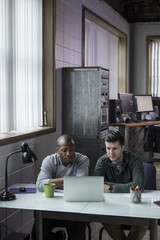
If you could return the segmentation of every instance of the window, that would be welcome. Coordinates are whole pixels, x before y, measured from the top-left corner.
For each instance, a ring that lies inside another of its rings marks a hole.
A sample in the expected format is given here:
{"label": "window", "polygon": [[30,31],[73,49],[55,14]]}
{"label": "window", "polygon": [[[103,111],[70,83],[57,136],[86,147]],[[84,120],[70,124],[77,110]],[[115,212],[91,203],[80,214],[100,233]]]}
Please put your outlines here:
{"label": "window", "polygon": [[127,49],[127,36],[119,30],[103,19],[98,16],[94,13],[84,7],[83,8],[83,50],[84,48],[83,57],[83,66],[100,66],[106,68],[110,70],[110,98],[116,98],[115,92],[125,92],[127,88],[126,74],[127,64],[126,58],[127,54],[126,55]]}
{"label": "window", "polygon": [[104,68],[106,68],[110,70],[109,74],[110,76],[110,88],[109,86],[110,98],[116,99],[117,98],[118,86],[118,52],[119,38],[108,31],[97,25],[87,19],[86,18],[85,25],[85,37],[86,35],[85,42],[85,66],[100,66]]}
{"label": "window", "polygon": [[1,69],[0,86],[1,91],[0,96],[1,96],[0,107],[0,132],[3,133],[13,131],[18,131],[42,125],[42,4],[40,0],[29,1],[23,0],[6,0],[4,1],[0,1],[1,17],[0,21],[1,25],[0,46]]}
{"label": "window", "polygon": [[151,93],[153,97],[160,97],[160,83],[159,85],[160,79],[160,37],[156,36],[157,37],[152,36],[154,37],[147,37],[148,55],[148,93]]}
{"label": "window", "polygon": [[0,145],[2,145],[43,134],[50,132],[55,130],[55,69],[54,50],[55,42],[54,38],[55,24],[55,1],[47,0],[0,0],[0,28],[1,32],[0,39],[0,120]]}

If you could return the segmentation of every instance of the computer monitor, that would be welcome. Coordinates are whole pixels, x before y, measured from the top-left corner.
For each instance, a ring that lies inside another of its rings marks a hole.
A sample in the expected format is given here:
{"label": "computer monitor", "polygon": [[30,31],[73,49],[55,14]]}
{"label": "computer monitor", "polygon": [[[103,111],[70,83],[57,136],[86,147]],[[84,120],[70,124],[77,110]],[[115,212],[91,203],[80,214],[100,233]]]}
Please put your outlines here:
{"label": "computer monitor", "polygon": [[[149,112],[154,112],[153,102],[152,97],[152,95],[148,94],[144,95],[135,95],[134,97],[135,101],[135,105],[137,120],[144,120],[142,119],[149,121],[147,120],[151,120],[147,117],[147,115]],[[151,119],[151,114],[150,117]]]}
{"label": "computer monitor", "polygon": [[121,103],[122,113],[125,114],[135,113],[134,98],[134,94],[130,93],[118,93],[118,99],[122,100],[121,101]]}
{"label": "computer monitor", "polygon": [[152,95],[148,94],[144,95],[134,95],[135,103],[135,108],[136,112],[141,112],[139,113],[148,112],[152,112],[154,111],[153,104]]}

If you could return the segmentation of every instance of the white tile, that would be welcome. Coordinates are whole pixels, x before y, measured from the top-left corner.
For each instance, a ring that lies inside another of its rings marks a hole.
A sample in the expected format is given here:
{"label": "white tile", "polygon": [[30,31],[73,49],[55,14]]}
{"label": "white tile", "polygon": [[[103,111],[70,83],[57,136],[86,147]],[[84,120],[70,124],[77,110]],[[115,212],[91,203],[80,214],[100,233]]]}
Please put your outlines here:
{"label": "white tile", "polygon": [[63,31],[64,27],[64,22],[63,15],[57,14],[56,17],[56,28],[62,31]]}
{"label": "white tile", "polygon": [[70,53],[69,49],[65,48],[64,49],[64,61],[69,63],[70,59]]}
{"label": "white tile", "polygon": [[14,214],[12,214],[9,218],[8,216],[7,223],[7,227],[13,230],[14,231],[19,231],[21,228],[21,213],[22,212],[18,211]]}
{"label": "white tile", "polygon": [[22,225],[22,229],[21,229],[23,233],[29,233],[30,234],[31,233],[34,221],[34,218],[31,218],[33,219],[29,219],[31,220],[29,221],[24,225]]}
{"label": "white tile", "polygon": [[62,68],[63,66],[63,61],[58,61],[57,59],[56,64],[56,69]]}
{"label": "white tile", "polygon": [[0,190],[4,189],[5,185],[5,179],[6,178],[2,177],[0,179]]}
{"label": "white tile", "polygon": [[17,153],[19,154],[16,154],[12,156],[8,159],[8,174],[11,173],[13,173],[20,170],[21,165],[22,161],[22,153]]}
{"label": "white tile", "polygon": [[8,187],[13,185],[14,184],[21,182],[20,181],[20,171],[18,171],[12,174],[9,174],[8,177]]}
{"label": "white tile", "polygon": [[2,222],[6,217],[6,209],[5,208],[1,208],[0,211],[0,222]]}
{"label": "white tile", "polygon": [[21,146],[21,142],[17,142],[17,143],[7,145],[0,147],[0,156],[6,155],[6,157],[12,152],[19,150],[21,148],[20,144]]}
{"label": "white tile", "polygon": [[8,208],[7,211],[7,218],[11,215],[17,212],[18,211],[22,211],[20,210]]}
{"label": "white tile", "polygon": [[70,36],[68,34],[64,33],[64,47],[68,48],[69,50],[70,46]]}
{"label": "white tile", "polygon": [[75,38],[72,36],[70,36],[70,47],[68,47],[72,50],[75,50]]}
{"label": "white tile", "polygon": [[21,183],[31,183],[35,182],[35,169],[34,165],[29,165],[21,171],[20,178]]}
{"label": "white tile", "polygon": [[70,63],[73,64],[75,63],[75,51],[71,50],[70,51]]}
{"label": "white tile", "polygon": [[68,4],[74,8],[74,9],[78,9],[81,13],[82,4],[82,1],[76,0],[67,0]]}
{"label": "white tile", "polygon": [[75,38],[75,51],[81,52],[82,50],[82,40],[77,38]]}
{"label": "white tile", "polygon": [[81,23],[75,23],[74,26],[74,36],[80,39],[81,37],[82,31],[82,27]]}
{"label": "white tile", "polygon": [[1,165],[0,170],[0,177],[4,177],[5,175],[5,169],[6,161],[6,157],[4,156],[0,156],[0,161]]}
{"label": "white tile", "polygon": [[70,67],[70,63],[68,63],[64,62],[64,67]]}
{"label": "white tile", "polygon": [[70,29],[72,26],[70,25],[72,25],[71,21],[66,18],[65,18],[64,22],[64,26],[63,30],[65,33],[70,34]]}
{"label": "white tile", "polygon": [[59,60],[63,61],[63,55],[64,57],[63,51],[63,47],[61,46],[56,45],[56,59]]}
{"label": "white tile", "polygon": [[21,210],[22,218],[22,225],[24,225],[31,220],[34,216],[34,211],[25,210]]}
{"label": "white tile", "polygon": [[57,2],[56,0],[56,12],[62,15],[63,15],[63,13],[64,5],[62,0],[58,0]]}
{"label": "white tile", "polygon": [[66,3],[64,3],[64,7],[63,14],[65,17],[66,18],[71,20],[72,18],[72,16],[74,9],[72,6],[73,5],[69,5]]}
{"label": "white tile", "polygon": [[56,44],[59,45],[63,46],[63,32],[62,31],[57,29],[56,34]]}
{"label": "white tile", "polygon": [[70,35],[73,37],[75,37],[75,29],[74,24],[73,22],[70,28]]}
{"label": "white tile", "polygon": [[77,66],[81,66],[81,53],[75,52],[75,63]]}

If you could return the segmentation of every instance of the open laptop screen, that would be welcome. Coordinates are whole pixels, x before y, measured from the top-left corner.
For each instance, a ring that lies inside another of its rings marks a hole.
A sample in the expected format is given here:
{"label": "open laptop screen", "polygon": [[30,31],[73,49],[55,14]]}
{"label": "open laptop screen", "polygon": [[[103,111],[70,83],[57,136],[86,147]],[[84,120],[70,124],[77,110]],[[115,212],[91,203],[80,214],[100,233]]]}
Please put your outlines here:
{"label": "open laptop screen", "polygon": [[67,201],[86,201],[84,202],[93,201],[104,201],[104,177],[100,176],[81,176],[83,177],[75,176],[65,176],[64,179],[64,200]]}

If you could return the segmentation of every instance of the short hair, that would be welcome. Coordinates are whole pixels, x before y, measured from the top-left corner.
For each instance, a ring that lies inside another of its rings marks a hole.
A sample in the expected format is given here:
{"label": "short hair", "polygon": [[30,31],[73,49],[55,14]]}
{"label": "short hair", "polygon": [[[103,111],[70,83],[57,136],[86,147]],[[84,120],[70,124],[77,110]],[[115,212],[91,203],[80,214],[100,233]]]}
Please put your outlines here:
{"label": "short hair", "polygon": [[67,134],[60,136],[57,140],[57,147],[60,147],[61,144],[69,142],[72,142],[72,144],[75,144],[73,138],[69,135],[65,135]]}
{"label": "short hair", "polygon": [[118,143],[122,146],[124,146],[125,142],[123,135],[118,131],[111,131],[109,130],[105,138],[105,142],[109,142],[113,143],[116,142],[120,142]]}

